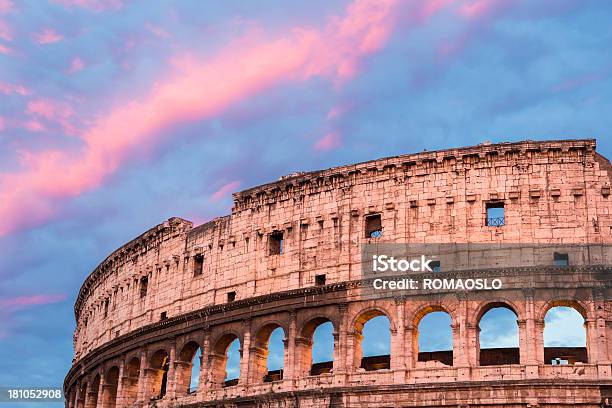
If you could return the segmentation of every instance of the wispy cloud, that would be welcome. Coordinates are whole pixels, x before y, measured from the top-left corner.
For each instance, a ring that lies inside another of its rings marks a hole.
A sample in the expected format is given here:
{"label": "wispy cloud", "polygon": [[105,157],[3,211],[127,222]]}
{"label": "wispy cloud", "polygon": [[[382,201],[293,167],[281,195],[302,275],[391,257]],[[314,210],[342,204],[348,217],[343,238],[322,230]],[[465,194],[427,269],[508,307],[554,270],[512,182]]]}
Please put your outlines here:
{"label": "wispy cloud", "polygon": [[239,183],[241,182],[236,180],[225,184],[213,193],[211,197],[213,201],[219,201],[238,189],[241,183]]}
{"label": "wispy cloud", "polygon": [[45,45],[55,43],[61,41],[63,38],[63,36],[51,28],[44,28],[43,30],[37,33],[33,36],[34,41],[41,45]]}
{"label": "wispy cloud", "polygon": [[[130,151],[146,142],[149,146],[160,142],[158,130],[173,123],[209,118],[221,113],[230,106],[276,84],[288,81],[304,81],[315,76],[344,81],[356,73],[358,60],[382,47],[393,29],[395,1],[357,0],[349,6],[344,16],[331,18],[323,30],[294,27],[290,35],[269,39],[244,38],[234,41],[213,57],[204,59],[186,59],[177,72],[158,82],[145,97],[118,104],[80,136],[85,147],[77,154],[60,151],[26,154],[22,162],[27,166],[20,172],[0,175],[6,197],[0,205],[0,236],[25,225],[33,225],[46,219],[54,213],[52,200],[74,196],[100,185],[105,178],[117,170],[129,156]],[[46,30],[37,38],[42,44],[62,39],[60,35],[51,30]],[[331,148],[338,142],[337,138],[331,137],[320,143],[321,148]],[[36,130],[35,123],[29,123],[31,129]]]}

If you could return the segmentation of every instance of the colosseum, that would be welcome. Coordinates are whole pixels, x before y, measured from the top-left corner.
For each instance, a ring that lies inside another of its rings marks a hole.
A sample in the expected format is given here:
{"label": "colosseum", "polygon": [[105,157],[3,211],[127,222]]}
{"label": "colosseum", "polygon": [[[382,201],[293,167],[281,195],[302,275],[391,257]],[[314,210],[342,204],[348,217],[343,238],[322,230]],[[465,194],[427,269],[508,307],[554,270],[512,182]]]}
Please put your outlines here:
{"label": "colosseum", "polygon": [[[612,307],[609,301],[612,258],[605,249],[612,241],[612,165],[596,151],[595,139],[489,144],[404,155],[281,177],[278,181],[234,193],[231,214],[197,226],[182,218],[170,218],[112,252],[84,281],[75,304],[74,360],[64,382],[67,408],[122,407],[520,407],[603,407],[612,405]],[[372,277],[364,273],[362,250],[372,244],[510,244],[527,249],[539,244],[544,249],[513,264],[470,270],[441,267],[436,276],[460,277],[464,274],[501,278],[508,284],[498,291],[437,290],[394,291],[371,296]],[[546,312],[557,306],[571,307],[584,317],[585,347],[545,347],[543,337]],[[487,311],[501,306],[515,313],[520,341],[516,349],[480,349],[480,320]],[[451,316],[452,350],[430,353],[419,351],[419,323],[427,314],[440,310]],[[389,354],[365,357],[362,352],[364,325],[380,315],[389,319]],[[313,362],[313,331],[326,323],[333,325],[333,361]],[[266,361],[271,332],[279,328],[284,332],[284,364],[282,370],[267,370]],[[229,345],[239,341],[239,376],[231,379],[226,375]],[[575,252],[545,252],[550,245],[569,246]],[[198,387],[192,387],[192,370],[198,375]],[[496,218],[487,216],[492,207],[498,210]]]}

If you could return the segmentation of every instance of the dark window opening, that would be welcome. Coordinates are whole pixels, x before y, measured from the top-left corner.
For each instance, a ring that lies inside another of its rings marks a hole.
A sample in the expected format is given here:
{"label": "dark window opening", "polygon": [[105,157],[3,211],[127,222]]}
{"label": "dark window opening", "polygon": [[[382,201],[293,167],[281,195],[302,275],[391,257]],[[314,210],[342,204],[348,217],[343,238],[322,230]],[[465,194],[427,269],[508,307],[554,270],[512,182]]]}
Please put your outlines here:
{"label": "dark window opening", "polygon": [[382,235],[382,229],[381,214],[376,214],[374,215],[370,215],[365,218],[365,232],[366,238],[380,238]]}
{"label": "dark window opening", "polygon": [[569,266],[569,257],[567,253],[560,253],[554,252],[553,257],[553,262],[554,266],[561,267],[565,267]]}
{"label": "dark window opening", "polygon": [[373,371],[386,369],[390,369],[390,355],[380,355],[378,356],[370,356],[362,357],[361,361],[360,368],[362,368],[366,371]]}
{"label": "dark window opening", "polygon": [[105,299],[104,304],[104,318],[106,318],[108,317],[109,303],[109,299]]}
{"label": "dark window opening", "polygon": [[486,203],[486,226],[500,227],[505,225],[505,211],[503,202],[492,202],[490,203]]}
{"label": "dark window opening", "polygon": [[140,298],[144,298],[146,296],[148,287],[148,277],[142,277],[140,280]]}
{"label": "dark window opening", "polygon": [[322,275],[316,275],[315,278],[315,285],[318,286],[324,286],[326,283],[326,275],[324,274],[320,274]]}
{"label": "dark window opening", "polygon": [[167,316],[167,312],[162,312],[160,315],[160,321],[163,321],[167,319],[168,318]]}
{"label": "dark window opening", "polygon": [[87,327],[88,321],[88,320],[89,319],[85,318],[83,323],[84,327]]}
{"label": "dark window opening", "polygon": [[275,232],[269,235],[269,254],[272,255],[279,255],[283,253],[283,233],[281,232]]}
{"label": "dark window opening", "polygon": [[234,291],[232,291],[227,293],[227,303],[235,301],[236,297],[236,292]]}
{"label": "dark window opening", "polygon": [[431,261],[430,264],[430,268],[431,268],[433,272],[440,272],[441,270],[441,262],[439,261]]}
{"label": "dark window opening", "polygon": [[203,272],[204,256],[200,254],[196,255],[195,254],[194,261],[193,274],[194,276],[198,276],[202,275]]}

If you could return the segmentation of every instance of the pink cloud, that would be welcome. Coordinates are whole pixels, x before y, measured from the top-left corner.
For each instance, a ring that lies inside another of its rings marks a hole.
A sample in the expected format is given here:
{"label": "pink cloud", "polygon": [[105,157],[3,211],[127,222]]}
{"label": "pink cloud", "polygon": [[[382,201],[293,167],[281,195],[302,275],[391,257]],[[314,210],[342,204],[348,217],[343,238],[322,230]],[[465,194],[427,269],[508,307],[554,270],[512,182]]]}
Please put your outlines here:
{"label": "pink cloud", "polygon": [[239,183],[241,182],[236,180],[225,184],[212,194],[212,201],[219,201],[238,189],[241,183]]}
{"label": "pink cloud", "polygon": [[0,308],[5,309],[9,309],[14,310],[27,308],[32,306],[52,304],[64,301],[67,295],[61,294],[52,295],[40,294],[36,295],[24,296],[2,299],[0,299]]}
{"label": "pink cloud", "polygon": [[328,112],[326,116],[326,120],[331,120],[337,118],[341,116],[353,107],[352,103],[344,103],[332,107]]}
{"label": "pink cloud", "polygon": [[14,10],[14,5],[12,1],[10,0],[0,0],[0,14],[6,14]]}
{"label": "pink cloud", "polygon": [[337,132],[329,132],[315,143],[314,148],[317,151],[329,151],[337,148],[341,146],[341,135]]}
{"label": "pink cloud", "polygon": [[0,82],[0,93],[1,93],[5,95],[11,95],[16,94],[21,96],[25,96],[30,95],[31,91],[27,88],[21,85],[15,85],[2,82]]}
{"label": "pink cloud", "polygon": [[485,15],[492,6],[493,1],[487,0],[478,0],[470,2],[463,5],[459,8],[459,12],[462,16],[470,18],[479,17]]}
{"label": "pink cloud", "polygon": [[32,132],[41,132],[46,130],[45,126],[40,122],[37,120],[30,120],[26,122],[25,122],[23,126],[26,129]]}
{"label": "pink cloud", "polygon": [[62,40],[63,36],[54,30],[50,28],[46,28],[33,36],[34,40],[39,44],[44,45],[51,44]]}
{"label": "pink cloud", "polygon": [[8,23],[2,20],[0,20],[0,39],[10,42],[13,38],[12,30]]}
{"label": "pink cloud", "polygon": [[67,118],[73,114],[73,110],[68,105],[47,99],[36,99],[28,102],[26,112],[31,115],[42,117],[48,120]]}
{"label": "pink cloud", "polygon": [[7,55],[11,53],[11,50],[7,47],[1,44],[0,45],[0,54],[2,54]]}
{"label": "pink cloud", "polygon": [[77,56],[78,57],[73,58],[71,62],[70,66],[67,72],[70,73],[75,73],[80,71],[84,69],[85,68],[85,64],[81,58]]}
{"label": "pink cloud", "polygon": [[[344,81],[356,73],[359,60],[383,47],[393,28],[397,12],[395,0],[356,0],[342,17],[332,17],[322,30],[297,27],[284,36],[274,39],[265,39],[253,36],[232,42],[215,56],[204,60],[184,59],[175,73],[157,83],[146,96],[119,104],[103,115],[86,131],[79,135],[84,145],[79,152],[53,151],[22,154],[22,172],[0,174],[3,198],[0,202],[0,236],[20,228],[36,225],[52,217],[57,206],[56,200],[69,198],[100,186],[107,176],[117,171],[122,164],[145,146],[155,145],[170,134],[159,130],[175,123],[211,118],[223,112],[230,106],[272,86],[290,81],[302,81],[318,76],[333,80]],[[328,135],[317,143],[319,150],[334,148],[339,142],[339,136]]]}

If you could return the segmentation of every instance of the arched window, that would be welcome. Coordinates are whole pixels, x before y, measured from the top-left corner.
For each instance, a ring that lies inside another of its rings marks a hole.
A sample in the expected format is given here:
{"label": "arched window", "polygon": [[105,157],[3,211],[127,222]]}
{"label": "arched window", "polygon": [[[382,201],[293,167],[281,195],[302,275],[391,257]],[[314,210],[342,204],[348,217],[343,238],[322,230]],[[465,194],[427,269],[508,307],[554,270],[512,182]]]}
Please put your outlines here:
{"label": "arched window", "polygon": [[251,360],[252,378],[255,383],[260,382],[270,382],[282,380],[283,376],[284,356],[284,344],[285,334],[283,329],[275,323],[264,325],[257,333],[254,340],[254,346],[251,350]]}
{"label": "arched window", "polygon": [[577,362],[588,363],[588,356],[586,342],[585,317],[572,305],[568,303],[565,305],[552,307],[547,311],[544,321],[545,323],[543,336],[544,340],[544,354],[545,364],[562,365],[573,364]]}
{"label": "arched window", "polygon": [[240,374],[240,360],[241,356],[240,351],[240,341],[236,338],[229,346],[227,352],[227,359],[225,369],[225,381],[226,385],[231,385],[235,382],[237,384]]}
{"label": "arched window", "polygon": [[232,333],[226,333],[217,340],[210,356],[210,380],[213,386],[221,386],[225,387],[237,385],[239,380],[240,370],[240,341],[236,335]]}
{"label": "arched window", "polygon": [[[201,356],[200,345],[192,340],[184,345],[179,355],[179,364],[176,369],[176,389],[178,394],[187,394],[196,391],[199,383],[199,375],[200,361],[199,356]],[[191,388],[194,383],[195,387]]]}
{"label": "arched window", "polygon": [[312,365],[310,375],[317,375],[331,372],[333,365],[334,355],[334,348],[333,325],[329,320],[317,326],[313,334],[312,355]]}
{"label": "arched window", "polygon": [[153,354],[150,360],[150,369],[148,372],[150,387],[147,396],[152,399],[160,399],[164,397],[166,393],[169,367],[168,354],[165,350],[159,350]]}
{"label": "arched window", "polygon": [[388,318],[382,311],[376,310],[371,310],[362,314],[355,322],[355,365],[367,371],[371,371],[390,368],[390,322]]}
{"label": "arched window", "polygon": [[298,338],[296,340],[296,355],[299,362],[300,371],[297,375],[301,376],[318,375],[331,372],[333,367],[333,354],[334,350],[333,325],[326,317],[316,317],[307,322],[303,327]]}
{"label": "arched window", "polygon": [[202,353],[201,348],[198,347],[197,351],[192,359],[191,379],[189,385],[189,393],[194,392],[198,389],[200,380],[201,363],[202,359]]}
{"label": "arched window", "polygon": [[[451,323],[451,318],[448,313],[440,309],[429,308],[424,310],[416,322],[417,331],[415,332],[416,338],[413,343],[415,347],[415,355],[417,358],[417,366],[422,365],[441,364],[453,366],[453,345]],[[438,363],[427,363],[431,361]]]}
{"label": "arched window", "polygon": [[520,364],[519,336],[519,330],[516,313],[508,305],[502,304],[489,306],[480,319],[479,324],[480,331],[479,338],[479,344],[480,348],[479,357],[480,366],[512,364]]}

